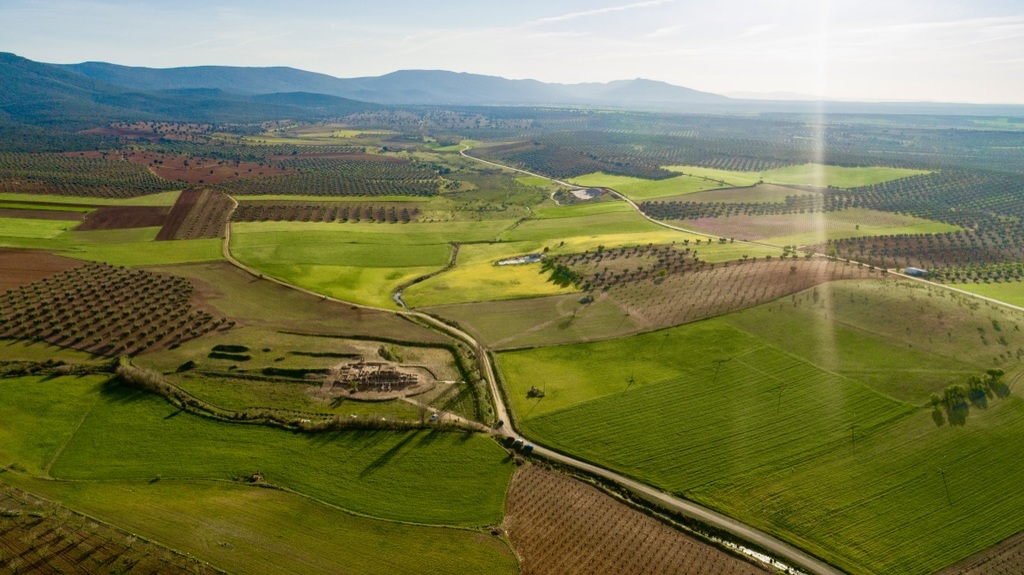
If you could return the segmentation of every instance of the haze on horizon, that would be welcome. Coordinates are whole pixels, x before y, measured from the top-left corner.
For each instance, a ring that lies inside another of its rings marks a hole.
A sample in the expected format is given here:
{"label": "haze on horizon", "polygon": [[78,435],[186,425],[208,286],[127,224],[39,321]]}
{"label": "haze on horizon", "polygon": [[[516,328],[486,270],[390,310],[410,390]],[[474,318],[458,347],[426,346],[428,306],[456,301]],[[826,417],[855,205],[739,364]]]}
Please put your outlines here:
{"label": "haze on horizon", "polygon": [[687,0],[524,0],[513,5],[464,0],[390,3],[243,0],[166,2],[106,0],[8,0],[0,6],[0,20],[6,24],[0,48],[39,61],[59,63],[103,61],[132,66],[169,67],[201,65],[287,66],[343,77],[375,76],[401,69],[439,69],[564,83],[597,82],[642,77],[720,94],[781,93],[814,95],[830,99],[1024,104],[1024,10],[1017,0],[888,0],[722,0],[713,4]]}

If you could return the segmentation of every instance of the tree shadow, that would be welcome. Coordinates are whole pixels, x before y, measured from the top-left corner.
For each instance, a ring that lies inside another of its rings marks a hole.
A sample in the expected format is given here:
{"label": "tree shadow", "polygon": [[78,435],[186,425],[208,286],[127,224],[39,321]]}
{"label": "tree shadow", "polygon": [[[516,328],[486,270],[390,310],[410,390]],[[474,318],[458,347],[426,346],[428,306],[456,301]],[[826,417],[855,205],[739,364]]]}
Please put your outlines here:
{"label": "tree shadow", "polygon": [[1008,385],[1004,383],[1000,382],[991,387],[998,398],[1003,399],[1010,395],[1010,389]]}
{"label": "tree shadow", "polygon": [[144,400],[150,394],[146,392],[129,386],[125,384],[117,377],[112,377],[100,385],[100,395],[104,400],[115,403],[132,403]]}
{"label": "tree shadow", "polygon": [[407,436],[390,448],[376,459],[360,472],[359,477],[364,478],[372,474],[386,465],[403,451],[410,442],[418,435],[410,432]]}
{"label": "tree shadow", "polygon": [[962,426],[966,424],[969,412],[969,405],[964,402],[959,402],[954,404],[946,409],[946,416],[951,426]]}
{"label": "tree shadow", "polygon": [[975,408],[984,409],[988,409],[988,398],[984,391],[980,389],[971,390],[969,397],[971,403]]}
{"label": "tree shadow", "polygon": [[945,418],[942,413],[942,411],[937,408],[932,410],[931,416],[936,426],[939,427],[943,426],[945,423]]}

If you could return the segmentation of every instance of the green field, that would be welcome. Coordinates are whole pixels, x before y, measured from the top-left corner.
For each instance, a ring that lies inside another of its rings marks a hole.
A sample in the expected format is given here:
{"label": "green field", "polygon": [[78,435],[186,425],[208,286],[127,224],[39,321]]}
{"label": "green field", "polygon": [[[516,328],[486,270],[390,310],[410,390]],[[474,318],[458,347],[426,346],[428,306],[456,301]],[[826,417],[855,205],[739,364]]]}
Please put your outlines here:
{"label": "green field", "polygon": [[788,196],[813,197],[815,193],[796,188],[770,184],[758,184],[750,187],[726,188],[706,191],[677,198],[663,198],[667,201],[722,202],[720,203],[771,203],[784,202]]}
{"label": "green field", "polygon": [[130,198],[121,199],[74,196],[36,194],[14,193],[0,193],[0,201],[23,202],[43,202],[53,204],[73,204],[93,206],[108,206],[112,205],[123,206],[173,206],[181,191],[167,191]]}
{"label": "green field", "polygon": [[114,265],[135,266],[205,262],[222,259],[221,249],[222,240],[217,238],[189,240],[154,241],[160,227],[88,231],[73,231],[80,222],[72,221],[0,218],[0,246],[52,250],[63,256],[82,260],[104,262]]}
{"label": "green field", "polygon": [[847,167],[809,163],[800,165],[787,166],[761,172],[740,172],[688,166],[667,166],[666,169],[688,175],[722,181],[734,186],[744,186],[756,184],[760,181],[779,184],[803,185],[823,188],[827,187],[850,188],[871,185],[930,172],[928,171],[886,167]]}
{"label": "green field", "polygon": [[1024,307],[1024,284],[1017,282],[1002,282],[1000,283],[973,283],[951,284],[954,287],[966,291],[1008,303],[1012,305],[1020,306]]}
{"label": "green field", "polygon": [[25,240],[46,239],[52,239],[80,224],[78,221],[68,220],[48,220],[0,217],[0,246],[21,247]]}
{"label": "green field", "polygon": [[[1021,364],[1013,350],[1024,349],[1023,313],[977,302],[936,287],[897,281],[859,281],[828,284],[758,307],[715,319],[622,339],[497,353],[498,362],[511,404],[524,431],[537,441],[594,461],[728,513],[792,541],[853,573],[928,573],[1024,529],[1024,495],[1005,483],[1024,469],[1011,437],[1024,429],[1024,401],[992,395],[970,409],[965,425],[951,425],[944,413],[925,408],[930,394],[998,365],[1015,378]],[[945,500],[937,469],[960,481],[953,490],[953,510]],[[532,385],[545,392],[540,400],[526,395]],[[974,465],[985,466],[984,476],[972,476]],[[907,552],[886,553],[895,544]]]}
{"label": "green field", "polygon": [[[61,479],[90,480],[212,479],[229,480],[261,472],[267,482],[355,512],[380,518],[429,524],[475,526],[495,523],[501,517],[504,494],[512,469],[502,450],[489,437],[432,431],[407,432],[357,431],[302,435],[262,426],[213,422],[178,410],[160,398],[107,383],[98,390],[93,380],[90,388],[79,393],[83,399],[64,412],[20,421],[5,443],[16,445],[31,444],[16,451],[36,467],[52,453],[65,433],[53,433],[54,421],[75,433],[51,466],[51,475]],[[3,380],[3,404],[15,409],[31,391],[37,402],[51,402],[65,395],[66,378],[45,380]],[[42,436],[53,436],[46,448],[30,446]]]}
{"label": "green field", "polygon": [[722,187],[721,183],[702,178],[684,175],[662,180],[652,180],[597,172],[573,178],[569,182],[586,187],[608,187],[624,194],[630,198],[637,201],[689,194]]}
{"label": "green field", "polygon": [[510,548],[496,537],[474,531],[413,525],[377,520],[348,513],[292,493],[223,482],[185,480],[94,482],[60,482],[31,480],[22,476],[9,478],[23,489],[46,496],[76,510],[162,543],[233,573],[280,572],[308,574],[349,573],[381,574],[423,572],[463,573],[468,574],[517,573],[517,562]]}

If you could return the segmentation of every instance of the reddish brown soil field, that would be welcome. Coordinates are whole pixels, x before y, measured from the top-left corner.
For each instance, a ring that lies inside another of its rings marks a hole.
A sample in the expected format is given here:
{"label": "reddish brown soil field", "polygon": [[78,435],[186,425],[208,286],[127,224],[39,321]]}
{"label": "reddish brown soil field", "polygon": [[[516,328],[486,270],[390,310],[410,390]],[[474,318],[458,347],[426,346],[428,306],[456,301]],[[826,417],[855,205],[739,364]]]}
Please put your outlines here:
{"label": "reddish brown soil field", "polygon": [[215,329],[229,329],[233,323],[196,308],[191,303],[192,283],[184,278],[140,270],[113,267],[103,264],[90,263],[18,287],[0,295],[0,338],[39,340],[104,356],[135,355],[149,349],[157,349],[196,338]]}
{"label": "reddish brown soil field", "polygon": [[16,209],[10,208],[0,208],[0,217],[13,218],[21,218],[45,220],[81,221],[87,214],[80,212],[74,212],[51,210]]}
{"label": "reddish brown soil field", "polygon": [[1020,533],[993,547],[979,553],[955,565],[940,571],[935,575],[1018,575],[1024,572],[1024,533]]}
{"label": "reddish brown soil field", "polygon": [[741,575],[770,573],[765,569],[746,562],[689,536],[616,500],[595,488],[575,479],[533,466],[528,466],[519,470],[514,477],[508,495],[505,528],[520,558],[523,575],[634,574],[670,574]]}
{"label": "reddish brown soil field", "polygon": [[171,209],[165,206],[105,206],[97,209],[86,216],[82,224],[78,226],[75,230],[84,231],[120,229],[163,226]]}
{"label": "reddish brown soil field", "polygon": [[229,198],[223,194],[206,190],[190,189],[182,192],[170,212],[163,227],[157,235],[156,240],[197,239],[222,237],[233,204]]}
{"label": "reddish brown soil field", "polygon": [[21,286],[28,285],[37,280],[83,265],[81,261],[56,256],[44,251],[30,250],[16,250],[0,249],[0,291],[4,291]]}
{"label": "reddish brown soil field", "polygon": [[[210,185],[232,180],[294,173],[293,169],[286,169],[266,163],[246,162],[140,151],[121,152],[117,151],[90,151],[64,154],[92,158],[123,158],[135,164],[145,165],[156,175],[167,180],[193,185]],[[283,156],[282,159],[291,159],[297,156]]]}
{"label": "reddish brown soil field", "polygon": [[124,575],[161,573],[174,574],[212,575],[220,571],[197,560],[181,555],[117,529],[76,514],[57,505],[37,499],[21,491],[0,485],[0,573],[73,574],[119,573]]}

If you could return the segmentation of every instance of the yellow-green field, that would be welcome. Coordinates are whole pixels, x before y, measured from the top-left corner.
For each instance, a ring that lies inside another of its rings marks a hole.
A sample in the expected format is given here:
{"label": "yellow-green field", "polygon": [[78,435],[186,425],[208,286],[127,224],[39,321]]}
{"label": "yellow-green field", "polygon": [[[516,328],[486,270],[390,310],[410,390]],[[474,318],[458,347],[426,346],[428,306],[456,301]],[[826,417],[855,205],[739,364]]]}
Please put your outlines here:
{"label": "yellow-green field", "polygon": [[27,202],[41,202],[57,204],[77,204],[95,206],[108,206],[112,205],[123,206],[173,206],[181,191],[167,191],[130,198],[120,199],[89,197],[54,195],[14,193],[0,193],[0,201]]}
{"label": "yellow-green field", "polygon": [[950,286],[966,291],[1001,301],[1013,305],[1024,307],[1024,283],[1020,282],[1002,282],[998,283],[964,283],[952,284]]}
{"label": "yellow-green field", "polygon": [[693,193],[716,188],[725,187],[720,183],[702,178],[684,175],[662,180],[651,180],[633,177],[614,175],[601,172],[571,178],[570,182],[581,186],[592,187],[608,187],[624,194],[634,200],[645,200]]}
{"label": "yellow-green field", "polygon": [[744,186],[756,184],[760,181],[768,183],[829,187],[849,188],[870,185],[921,174],[929,173],[928,171],[886,167],[848,167],[810,163],[801,165],[788,166],[760,172],[742,172],[712,169],[693,166],[667,166],[666,169],[696,177],[703,177],[728,183],[734,186]]}

